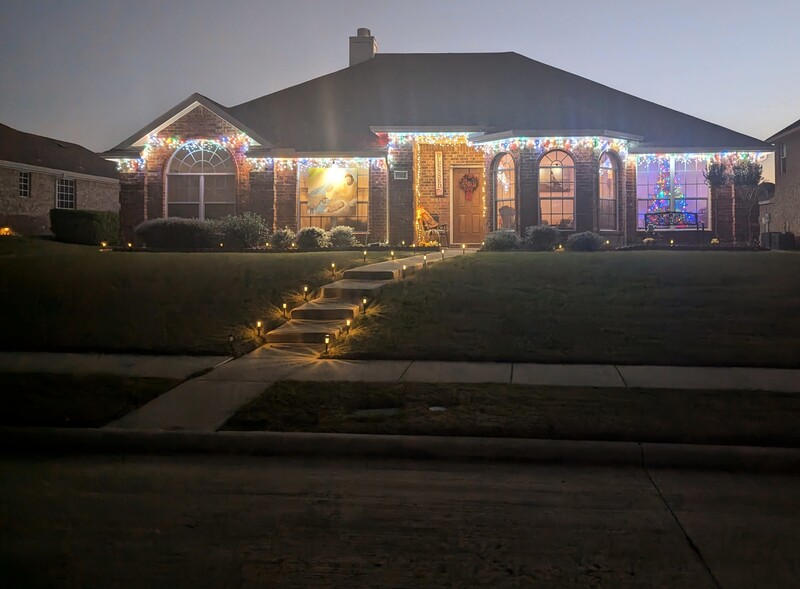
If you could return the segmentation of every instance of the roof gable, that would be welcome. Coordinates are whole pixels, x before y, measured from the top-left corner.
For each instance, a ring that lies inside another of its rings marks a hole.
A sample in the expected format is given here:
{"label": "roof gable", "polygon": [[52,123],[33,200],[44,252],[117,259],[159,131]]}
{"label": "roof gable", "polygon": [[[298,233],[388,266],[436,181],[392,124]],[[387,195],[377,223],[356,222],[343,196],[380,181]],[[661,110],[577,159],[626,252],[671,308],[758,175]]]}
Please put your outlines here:
{"label": "roof gable", "polygon": [[775,134],[767,139],[765,140],[770,143],[774,142],[796,131],[800,131],[800,119]]}

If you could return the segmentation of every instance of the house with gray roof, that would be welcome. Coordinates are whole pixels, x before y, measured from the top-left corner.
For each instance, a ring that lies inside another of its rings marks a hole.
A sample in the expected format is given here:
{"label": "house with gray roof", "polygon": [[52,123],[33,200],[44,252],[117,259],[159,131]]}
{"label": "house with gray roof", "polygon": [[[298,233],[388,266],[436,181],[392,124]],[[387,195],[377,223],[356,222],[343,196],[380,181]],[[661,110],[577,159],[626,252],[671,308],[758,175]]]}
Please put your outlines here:
{"label": "house with gray roof", "polygon": [[0,124],[0,226],[7,227],[13,232],[25,234],[48,234],[50,230],[49,211],[54,208],[112,211],[119,211],[119,175],[115,165],[80,145],[28,133]]}
{"label": "house with gray roof", "polygon": [[516,230],[539,224],[555,226],[565,234],[584,231],[601,232],[610,244],[637,243],[651,227],[677,241],[734,241],[737,210],[730,189],[709,190],[703,175],[710,161],[763,158],[774,149],[763,141],[611,88],[515,53],[447,54],[382,54],[369,30],[361,28],[350,40],[350,64],[344,69],[229,108],[196,93],[101,155],[117,162],[121,175],[122,222],[129,239],[136,224],[157,217],[213,218],[248,211],[262,215],[273,228],[352,226],[363,242],[479,244],[490,230]]}

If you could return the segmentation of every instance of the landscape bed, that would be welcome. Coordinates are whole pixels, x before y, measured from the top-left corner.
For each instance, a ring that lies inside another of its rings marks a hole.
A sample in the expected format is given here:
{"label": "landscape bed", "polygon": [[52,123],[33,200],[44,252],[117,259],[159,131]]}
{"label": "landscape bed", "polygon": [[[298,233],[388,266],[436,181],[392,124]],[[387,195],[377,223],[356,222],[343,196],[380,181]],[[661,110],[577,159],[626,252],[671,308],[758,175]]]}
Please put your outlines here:
{"label": "landscape bed", "polygon": [[483,253],[457,258],[415,274],[411,279],[386,287],[375,312],[360,318],[350,335],[335,342],[330,355],[341,358],[550,362],[615,364],[800,367],[800,255],[790,252],[632,252],[560,253],[543,252]]}
{"label": "landscape bed", "polygon": [[325,383],[283,381],[270,386],[264,393],[242,408],[224,426],[225,430],[295,431],[341,433],[500,437],[748,445],[797,447],[800,437],[800,394],[755,391],[704,391],[655,389],[527,386],[499,384],[358,383],[350,382]]}

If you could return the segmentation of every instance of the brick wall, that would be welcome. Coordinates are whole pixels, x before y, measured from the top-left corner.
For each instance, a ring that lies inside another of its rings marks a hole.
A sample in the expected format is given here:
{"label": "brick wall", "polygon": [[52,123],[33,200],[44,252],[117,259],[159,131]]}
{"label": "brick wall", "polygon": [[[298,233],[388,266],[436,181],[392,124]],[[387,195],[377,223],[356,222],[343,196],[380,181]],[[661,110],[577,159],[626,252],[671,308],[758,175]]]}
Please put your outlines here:
{"label": "brick wall", "polygon": [[263,217],[270,228],[274,229],[275,223],[275,200],[274,183],[275,179],[274,160],[268,160],[265,169],[261,171],[257,171],[251,167],[249,174],[250,194],[250,211],[258,214]]}
{"label": "brick wall", "polygon": [[298,181],[298,171],[296,165],[278,165],[275,170],[274,177],[274,217],[275,229],[280,229],[287,227],[296,232],[298,228],[297,207]]}
{"label": "brick wall", "polygon": [[[388,178],[389,233],[387,239],[390,243],[399,244],[403,241],[411,244],[414,240],[414,229],[415,217],[414,192],[413,148],[411,143],[407,143],[392,149],[389,161]],[[395,172],[406,172],[407,179],[395,179]]]}
{"label": "brick wall", "polygon": [[711,205],[712,217],[711,222],[713,234],[723,243],[729,243],[734,241],[734,212],[733,189],[734,188],[730,185],[720,187],[711,189]]}

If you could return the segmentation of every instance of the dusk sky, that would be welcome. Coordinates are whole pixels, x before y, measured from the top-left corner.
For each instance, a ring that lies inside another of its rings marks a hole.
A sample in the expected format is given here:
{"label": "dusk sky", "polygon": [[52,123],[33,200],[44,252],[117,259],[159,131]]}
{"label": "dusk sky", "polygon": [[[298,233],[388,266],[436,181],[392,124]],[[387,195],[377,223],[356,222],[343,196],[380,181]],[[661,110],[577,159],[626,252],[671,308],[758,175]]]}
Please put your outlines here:
{"label": "dusk sky", "polygon": [[0,29],[0,121],[17,129],[80,143],[93,150],[107,150],[196,91],[225,105],[233,105],[348,66],[348,39],[360,26],[370,28],[383,53],[513,51],[593,80],[762,139],[800,118],[800,2],[796,0],[680,0],[668,3],[637,0],[503,1],[475,0],[447,1],[198,0],[142,1],[76,0],[62,1],[5,0]]}

